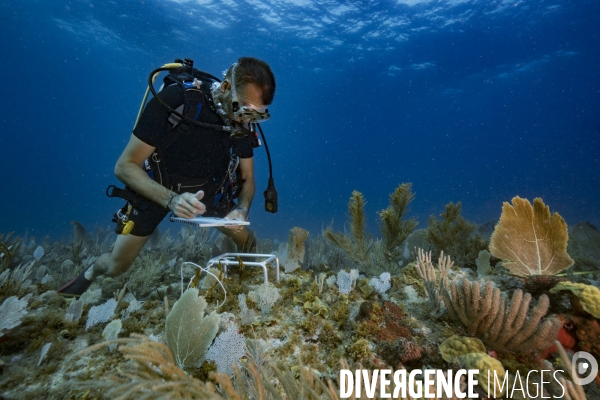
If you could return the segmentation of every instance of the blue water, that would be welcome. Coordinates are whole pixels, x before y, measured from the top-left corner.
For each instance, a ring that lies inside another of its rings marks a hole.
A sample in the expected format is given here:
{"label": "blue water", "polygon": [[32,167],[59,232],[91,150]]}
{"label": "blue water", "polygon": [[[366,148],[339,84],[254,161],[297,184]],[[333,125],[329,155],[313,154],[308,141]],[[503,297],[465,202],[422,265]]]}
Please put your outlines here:
{"label": "blue water", "polygon": [[447,202],[463,202],[463,215],[479,224],[500,216],[502,203],[517,195],[528,198],[540,197],[571,225],[584,220],[600,225],[600,44],[597,1],[423,1],[417,0],[377,1],[305,0],[239,1],[81,1],[61,2],[14,0],[0,4],[2,44],[1,148],[2,182],[0,232],[66,238],[71,232],[70,219],[78,220],[88,228],[106,227],[121,202],[104,196],[106,186],[117,182],[112,168],[128,140],[151,69],[178,58],[191,57],[197,67],[218,75],[243,54],[262,58],[272,65],[278,84],[271,120],[263,125],[272,154],[281,210],[274,216],[263,211],[262,191],[267,187],[268,169],[263,148],[256,150],[257,193],[250,218],[260,237],[283,238],[292,226],[301,226],[315,234],[332,221],[342,229],[349,195],[356,189],[365,194],[371,231],[377,232],[376,212],[387,205],[388,195],[401,182],[412,182],[416,196],[411,212],[425,228],[429,214],[438,214]]}

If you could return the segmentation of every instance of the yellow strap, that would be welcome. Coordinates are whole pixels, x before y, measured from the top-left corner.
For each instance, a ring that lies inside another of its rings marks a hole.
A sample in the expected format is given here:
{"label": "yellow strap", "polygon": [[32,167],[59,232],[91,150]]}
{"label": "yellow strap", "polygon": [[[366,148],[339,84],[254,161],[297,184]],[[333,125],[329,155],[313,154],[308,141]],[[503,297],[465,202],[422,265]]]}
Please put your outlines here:
{"label": "yellow strap", "polygon": [[137,125],[141,116],[142,113],[148,97],[150,90],[148,86],[146,90],[141,104],[140,107],[134,126],[134,130]]}
{"label": "yellow strap", "polygon": [[171,69],[176,68],[183,66],[183,64],[179,63],[166,63],[168,64],[164,64],[162,68],[167,68]]}
{"label": "yellow strap", "polygon": [[[146,91],[139,109],[137,117],[134,126],[134,130],[136,126],[137,126],[147,100],[150,90],[149,86],[146,90]],[[162,66],[162,68],[166,68],[171,69],[177,68],[183,66],[183,64],[179,63],[167,63]],[[161,72],[157,72],[152,78],[152,83],[153,85],[156,78],[159,74]]]}

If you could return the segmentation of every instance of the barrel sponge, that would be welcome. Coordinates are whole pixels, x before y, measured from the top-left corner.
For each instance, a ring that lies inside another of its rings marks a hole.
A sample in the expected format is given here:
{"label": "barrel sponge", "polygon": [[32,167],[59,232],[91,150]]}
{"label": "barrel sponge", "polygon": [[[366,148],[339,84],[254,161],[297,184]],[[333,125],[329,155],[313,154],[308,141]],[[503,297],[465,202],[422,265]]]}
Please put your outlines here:
{"label": "barrel sponge", "polygon": [[[466,369],[475,369],[479,370],[477,378],[480,385],[488,394],[490,396],[494,395],[494,390],[495,392],[496,396],[500,396],[503,388],[500,386],[504,379],[505,373],[506,373],[500,361],[484,353],[470,353],[460,357],[459,361]],[[489,385],[488,384],[488,371],[490,380]],[[496,384],[495,390],[494,388],[493,384]]]}
{"label": "barrel sponge", "polygon": [[452,362],[459,359],[459,357],[472,353],[485,353],[486,349],[483,343],[479,339],[453,335],[444,341],[439,347],[440,353],[446,362]]}
{"label": "barrel sponge", "polygon": [[537,275],[554,275],[572,265],[574,261],[567,253],[568,231],[566,223],[558,213],[551,214],[548,206],[544,204],[541,198],[535,198],[533,206],[528,200],[517,196],[512,199],[512,205],[507,202],[503,204],[501,217],[490,239],[490,251],[492,255],[502,260],[502,266],[509,270],[512,274],[520,276]]}
{"label": "barrel sponge", "polygon": [[555,287],[550,290],[550,293],[555,293],[564,290],[569,290],[579,298],[584,310],[592,315],[596,318],[600,318],[600,290],[594,286],[578,283],[567,282],[559,282]]}

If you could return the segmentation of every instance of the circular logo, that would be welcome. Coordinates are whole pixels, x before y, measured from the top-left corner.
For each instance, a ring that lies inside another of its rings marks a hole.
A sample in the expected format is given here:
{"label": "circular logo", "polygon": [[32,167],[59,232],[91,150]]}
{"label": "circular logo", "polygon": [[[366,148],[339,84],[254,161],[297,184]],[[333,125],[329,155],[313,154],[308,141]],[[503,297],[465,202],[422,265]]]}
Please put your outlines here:
{"label": "circular logo", "polygon": [[586,385],[592,382],[596,377],[598,373],[598,365],[597,361],[591,354],[586,352],[581,351],[574,354],[572,361],[572,368],[571,375],[575,384],[582,385]]}

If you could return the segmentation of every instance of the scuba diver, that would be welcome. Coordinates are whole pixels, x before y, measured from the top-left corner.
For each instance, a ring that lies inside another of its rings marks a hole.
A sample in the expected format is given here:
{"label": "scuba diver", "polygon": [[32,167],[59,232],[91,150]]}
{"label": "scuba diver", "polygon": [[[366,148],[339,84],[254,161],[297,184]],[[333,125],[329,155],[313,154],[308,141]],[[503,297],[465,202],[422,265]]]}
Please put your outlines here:
{"label": "scuba diver", "polygon": [[[225,73],[222,81],[211,75],[193,68],[193,60],[180,60],[157,69],[150,74],[148,88],[154,95],[139,116],[128,143],[118,160],[114,169],[116,177],[127,186],[123,190],[110,185],[106,195],[127,200],[126,205],[115,214],[117,239],[111,253],[102,254],[96,262],[58,290],[61,294],[77,296],[85,292],[96,277],[103,275],[114,277],[127,271],[139,254],[146,241],[169,212],[178,217],[190,219],[199,215],[247,221],[255,190],[253,149],[260,145],[256,128],[262,133],[259,122],[267,120],[270,116],[266,107],[272,103],[276,86],[274,76],[267,62],[251,57],[241,57]],[[233,239],[240,251],[253,252],[256,246],[254,236],[244,224],[216,228]],[[265,209],[270,212],[277,212],[277,198],[271,171],[268,188],[265,192]],[[154,79],[162,71],[170,72],[164,79],[163,87],[157,94],[153,86]],[[141,107],[146,104],[147,92]]]}

